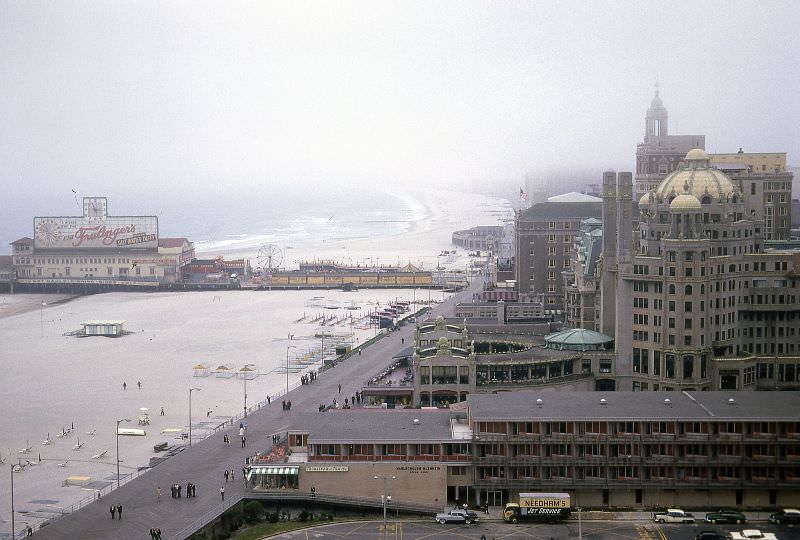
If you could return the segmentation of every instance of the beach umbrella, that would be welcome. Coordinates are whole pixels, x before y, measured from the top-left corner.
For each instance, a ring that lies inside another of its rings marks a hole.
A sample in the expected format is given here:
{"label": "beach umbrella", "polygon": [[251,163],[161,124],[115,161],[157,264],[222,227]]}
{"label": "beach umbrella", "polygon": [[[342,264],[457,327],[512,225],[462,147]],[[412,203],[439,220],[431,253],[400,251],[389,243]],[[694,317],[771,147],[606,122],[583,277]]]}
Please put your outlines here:
{"label": "beach umbrella", "polygon": [[206,368],[208,367],[204,364],[200,363],[196,365],[195,365],[193,369],[198,370],[208,369]]}
{"label": "beach umbrella", "polygon": [[216,368],[217,371],[226,371],[231,369],[231,368],[225,365],[221,365]]}

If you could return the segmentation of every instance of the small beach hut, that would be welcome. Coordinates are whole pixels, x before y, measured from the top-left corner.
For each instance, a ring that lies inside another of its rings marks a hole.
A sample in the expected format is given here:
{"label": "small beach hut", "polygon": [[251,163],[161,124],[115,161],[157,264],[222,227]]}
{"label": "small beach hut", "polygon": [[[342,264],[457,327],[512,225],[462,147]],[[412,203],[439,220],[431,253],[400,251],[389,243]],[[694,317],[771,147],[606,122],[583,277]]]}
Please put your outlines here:
{"label": "small beach hut", "polygon": [[127,321],[123,320],[91,320],[80,323],[83,329],[82,335],[89,336],[96,336],[117,337],[125,334],[123,324]]}
{"label": "small beach hut", "polygon": [[203,363],[199,363],[193,367],[193,377],[206,377],[211,374],[209,365]]}

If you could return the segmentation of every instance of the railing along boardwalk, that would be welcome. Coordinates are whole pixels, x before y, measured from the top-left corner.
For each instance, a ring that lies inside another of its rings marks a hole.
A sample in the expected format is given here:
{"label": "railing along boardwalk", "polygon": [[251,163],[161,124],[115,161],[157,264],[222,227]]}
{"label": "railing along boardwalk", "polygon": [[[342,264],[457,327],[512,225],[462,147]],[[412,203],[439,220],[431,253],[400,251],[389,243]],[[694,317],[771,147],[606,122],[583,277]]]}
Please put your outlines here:
{"label": "railing along boardwalk", "polygon": [[[391,364],[393,354],[405,347],[400,338],[409,344],[413,338],[413,325],[406,325],[400,329],[372,342],[358,354],[353,354],[322,371],[313,383],[293,387],[286,398],[292,401],[292,411],[283,411],[279,400],[273,398],[269,404],[263,401],[249,408],[247,417],[248,431],[246,449],[239,446],[238,425],[244,413],[232,418],[231,422],[217,426],[208,437],[147,471],[130,478],[117,489],[101,492],[101,499],[84,500],[82,507],[48,523],[34,533],[37,539],[52,539],[79,538],[83,540],[131,538],[146,538],[151,528],[160,527],[164,539],[183,540],[244,498],[260,498],[245,488],[241,470],[247,458],[257,450],[263,450],[271,446],[270,435],[286,428],[296,412],[326,414],[318,412],[320,400],[328,401],[339,396],[338,383],[342,385],[342,396],[360,391],[365,366],[370,370]],[[169,486],[177,482],[184,486],[190,481],[196,485],[197,496],[192,498],[171,499]],[[452,312],[454,303],[473,293],[471,287],[433,308],[431,317]],[[123,506],[123,520],[111,520],[109,509],[110,504]],[[236,480],[226,483],[223,474],[225,469],[234,469]],[[224,445],[221,438],[228,433],[232,442],[231,446]],[[160,485],[162,493],[161,501],[156,501],[155,490]],[[225,502],[221,500],[220,489],[225,486]],[[317,493],[317,498],[322,501],[323,494]]]}

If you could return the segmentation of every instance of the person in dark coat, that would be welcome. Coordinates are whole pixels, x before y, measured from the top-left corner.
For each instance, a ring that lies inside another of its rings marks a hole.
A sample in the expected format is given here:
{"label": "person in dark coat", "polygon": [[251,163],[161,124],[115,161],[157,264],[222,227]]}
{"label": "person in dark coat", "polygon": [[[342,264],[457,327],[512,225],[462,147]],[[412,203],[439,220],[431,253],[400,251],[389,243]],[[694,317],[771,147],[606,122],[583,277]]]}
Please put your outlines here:
{"label": "person in dark coat", "polygon": [[113,505],[111,505],[110,508],[111,519],[113,520],[115,519],[116,511],[116,507]]}
{"label": "person in dark coat", "polygon": [[118,519],[121,520],[122,515],[123,511],[123,508],[121,504],[119,504],[118,503],[117,508]]}

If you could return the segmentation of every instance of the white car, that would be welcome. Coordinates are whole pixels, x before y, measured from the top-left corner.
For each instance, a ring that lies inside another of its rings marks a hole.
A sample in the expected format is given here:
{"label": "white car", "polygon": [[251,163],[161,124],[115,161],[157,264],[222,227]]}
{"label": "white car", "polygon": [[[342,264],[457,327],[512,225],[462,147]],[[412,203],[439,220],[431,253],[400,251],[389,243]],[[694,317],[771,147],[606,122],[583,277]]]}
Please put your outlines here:
{"label": "white car", "polygon": [[685,512],[680,509],[667,509],[667,512],[659,512],[653,513],[652,518],[654,522],[661,523],[694,523],[695,519],[693,514]]}
{"label": "white car", "polygon": [[437,514],[435,517],[435,521],[441,524],[452,523],[462,523],[469,524],[478,521],[478,515],[474,512],[467,510],[453,510],[449,512]]}
{"label": "white car", "polygon": [[745,529],[740,532],[738,531],[733,531],[729,533],[730,540],[778,540],[775,534],[754,529]]}

